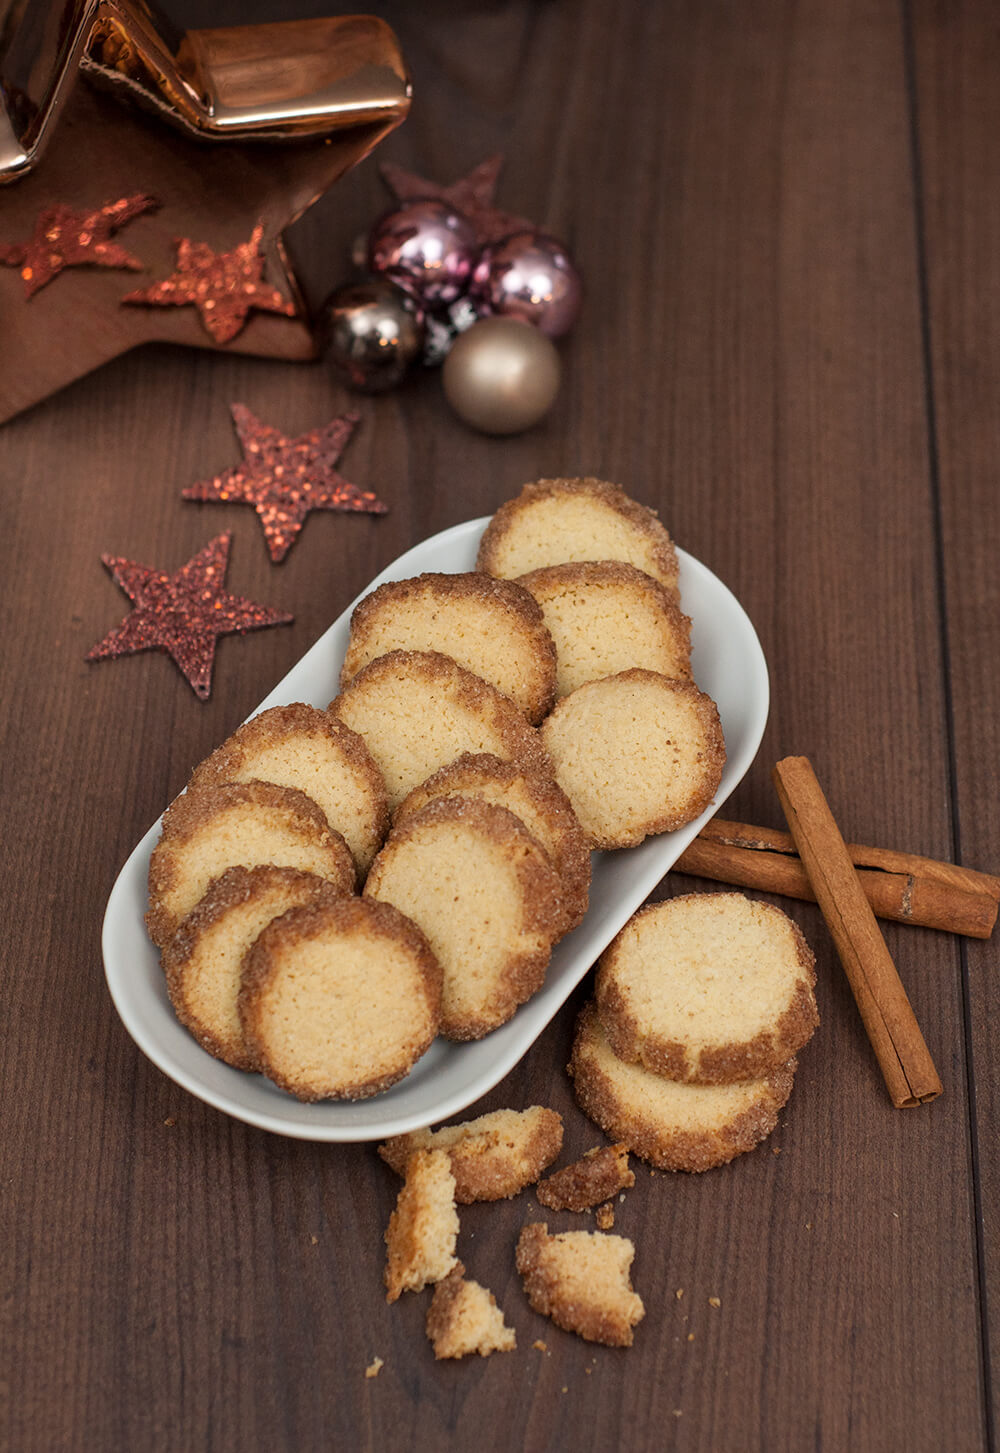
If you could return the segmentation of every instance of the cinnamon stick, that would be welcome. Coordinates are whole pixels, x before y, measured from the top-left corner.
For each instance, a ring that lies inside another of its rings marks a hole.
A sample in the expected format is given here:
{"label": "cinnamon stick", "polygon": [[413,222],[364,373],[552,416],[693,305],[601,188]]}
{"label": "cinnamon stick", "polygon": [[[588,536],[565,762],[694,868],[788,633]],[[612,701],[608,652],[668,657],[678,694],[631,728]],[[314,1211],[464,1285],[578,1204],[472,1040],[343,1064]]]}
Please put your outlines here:
{"label": "cinnamon stick", "polygon": [[795,844],[833,938],[894,1106],[909,1107],[930,1101],[942,1093],[942,1085],[893,962],[864,893],[845,844],[807,757],[788,757],[776,764],[772,776]]}
{"label": "cinnamon stick", "polygon": [[[1000,878],[914,855],[847,843],[847,849],[866,897],[879,917],[985,939],[990,937],[997,919]],[[675,863],[678,870],[726,883],[811,901],[816,897],[789,832],[712,819]],[[877,860],[894,867],[859,867]]]}

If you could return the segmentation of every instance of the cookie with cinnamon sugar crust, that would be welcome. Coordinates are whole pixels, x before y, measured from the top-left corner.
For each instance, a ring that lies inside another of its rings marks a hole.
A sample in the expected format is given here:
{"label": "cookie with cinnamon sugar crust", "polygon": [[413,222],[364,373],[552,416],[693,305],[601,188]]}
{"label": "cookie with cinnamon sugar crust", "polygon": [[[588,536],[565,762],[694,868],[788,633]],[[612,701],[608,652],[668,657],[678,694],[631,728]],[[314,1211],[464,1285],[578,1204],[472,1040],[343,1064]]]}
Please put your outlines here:
{"label": "cookie with cinnamon sugar crust", "polygon": [[543,479],[525,485],[517,496],[501,505],[487,525],[478,550],[477,568],[497,577],[516,579],[541,567],[577,561],[617,560],[631,564],[660,582],[675,600],[678,596],[678,563],[674,542],[654,511],[631,498],[617,485],[591,477]]}
{"label": "cookie with cinnamon sugar crust", "polygon": [[400,824],[407,816],[438,797],[474,797],[506,808],[519,818],[547,852],[561,879],[565,933],[578,925],[587,911],[591,870],[589,847],[567,797],[549,771],[529,763],[504,761],[494,755],[466,753],[440,769],[410,792],[396,811],[395,822]]}
{"label": "cookie with cinnamon sugar crust", "polygon": [[495,1351],[508,1351],[516,1348],[516,1332],[508,1327],[492,1293],[475,1281],[466,1278],[464,1265],[459,1261],[443,1279],[437,1283],[426,1318],[426,1332],[433,1346],[436,1359],[457,1358],[475,1353],[486,1357]]}
{"label": "cookie with cinnamon sugar crust", "polygon": [[555,697],[555,650],[540,609],[532,595],[516,582],[496,579],[479,571],[453,574],[427,573],[408,579],[383,583],[359,602],[351,617],[349,641],[340,680],[342,688],[371,660],[397,649],[440,651],[511,698],[533,724],[539,722],[551,708]]}
{"label": "cookie with cinnamon sugar crust", "polygon": [[388,828],[388,812],[384,781],[362,738],[327,712],[304,702],[269,707],[241,725],[233,734],[195,768],[188,785],[191,789],[226,782],[267,781],[306,792],[322,809],[331,828],[341,833],[351,850],[360,876],[364,875]]}
{"label": "cookie with cinnamon sugar crust", "polygon": [[627,922],[600,957],[595,984],[595,999],[607,1039],[616,1055],[672,1079],[701,1084],[723,1084],[764,1077],[779,1069],[807,1044],[819,1022],[814,993],[814,957],[797,925],[777,907],[735,892],[687,894],[644,907]]}
{"label": "cookie with cinnamon sugar crust", "polygon": [[534,1223],[524,1226],[516,1247],[516,1261],[530,1305],[563,1329],[578,1334],[586,1340],[610,1346],[632,1346],[633,1328],[645,1314],[643,1302],[631,1285],[629,1272],[634,1255],[634,1244],[626,1238],[599,1232],[572,1231],[550,1236],[546,1223]]}
{"label": "cookie with cinnamon sugar crust", "polygon": [[504,759],[547,765],[538,734],[510,698],[442,652],[393,650],[364,666],[328,707],[331,713],[361,735],[385,778],[390,810],[394,811],[407,793],[439,768],[465,752],[488,752]]}
{"label": "cookie with cinnamon sugar crust", "polygon": [[387,1257],[384,1275],[388,1302],[393,1303],[405,1290],[420,1291],[427,1285],[442,1281],[459,1263],[455,1253],[459,1225],[454,1196],[454,1180],[447,1157],[441,1151],[416,1151],[406,1166],[406,1176],[385,1234]]}
{"label": "cookie with cinnamon sugar crust", "polygon": [[723,1085],[697,1085],[670,1080],[641,1066],[618,1059],[610,1047],[595,1006],[591,1001],[580,1011],[568,1070],[579,1107],[615,1141],[624,1142],[633,1153],[661,1170],[700,1172],[719,1166],[752,1149],[772,1132],[794,1085],[795,1059],[764,1078]]}
{"label": "cookie with cinnamon sugar crust", "polygon": [[455,1200],[460,1204],[511,1198],[538,1179],[540,1173],[558,1156],[563,1140],[563,1120],[557,1112],[539,1105],[523,1110],[501,1109],[459,1124],[444,1126],[437,1130],[421,1129],[390,1138],[377,1148],[380,1156],[398,1174],[404,1174],[410,1156],[418,1149],[439,1149],[447,1152],[455,1179]]}

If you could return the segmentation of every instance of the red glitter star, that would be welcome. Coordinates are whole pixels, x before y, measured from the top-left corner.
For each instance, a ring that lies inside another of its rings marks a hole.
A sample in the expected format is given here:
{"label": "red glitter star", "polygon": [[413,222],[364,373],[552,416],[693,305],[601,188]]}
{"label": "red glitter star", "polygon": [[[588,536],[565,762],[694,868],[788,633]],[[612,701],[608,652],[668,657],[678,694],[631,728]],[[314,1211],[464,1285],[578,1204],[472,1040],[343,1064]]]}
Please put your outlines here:
{"label": "red glitter star", "polygon": [[252,309],[295,317],[298,310],[296,304],[263,280],[265,260],[260,246],[264,228],[258,223],[247,242],[240,243],[228,252],[217,253],[205,243],[196,243],[187,238],[177,238],[177,269],[171,276],[143,289],[127,294],[121,302],[161,306],[195,306],[207,331],[217,343],[230,342],[242,330]]}
{"label": "red glitter star", "polygon": [[339,416],[327,424],[290,440],[276,429],[261,422],[245,405],[233,404],[231,410],[245,460],[208,481],[182,490],[185,500],[251,503],[261,520],[272,562],[283,561],[310,511],[320,509],[383,514],[388,509],[372,491],[362,491],[339,474],[334,467],[360,420],[356,412]]}
{"label": "red glitter star", "polygon": [[62,203],[53,204],[39,212],[31,239],[27,243],[0,245],[0,263],[20,268],[27,299],[31,297],[67,267],[89,265],[136,270],[142,270],[143,263],[110,239],[113,233],[137,216],[159,206],[159,202],[151,196],[136,194],[88,211],[77,211]]}
{"label": "red glitter star", "polygon": [[397,200],[402,203],[416,199],[433,198],[447,203],[465,216],[474,226],[478,242],[482,244],[498,241],[514,232],[534,228],[534,224],[521,217],[497,209],[492,204],[503,162],[502,154],[497,153],[482,162],[464,177],[447,186],[431,182],[392,163],[380,163],[381,175]]}
{"label": "red glitter star", "polygon": [[121,557],[101,556],[116,581],[134,603],[134,609],[85,657],[89,661],[123,656],[151,649],[161,649],[171,656],[201,700],[208,699],[217,639],[221,636],[292,622],[293,617],[223,591],[232,534],[225,533],[214,539],[172,576]]}

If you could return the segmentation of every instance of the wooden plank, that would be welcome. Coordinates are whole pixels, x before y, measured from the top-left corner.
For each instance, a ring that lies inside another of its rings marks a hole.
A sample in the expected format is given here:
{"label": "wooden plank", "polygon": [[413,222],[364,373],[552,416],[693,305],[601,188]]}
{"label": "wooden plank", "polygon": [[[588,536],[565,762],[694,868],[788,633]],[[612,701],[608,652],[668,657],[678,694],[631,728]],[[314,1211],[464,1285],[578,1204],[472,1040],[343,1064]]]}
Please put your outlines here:
{"label": "wooden plank", "polygon": [[[886,0],[751,5],[550,3],[478,10],[374,5],[398,30],[416,82],[413,115],[383,154],[446,181],[499,147],[508,153],[500,202],[544,221],[573,245],[589,286],[585,315],[565,346],[566,384],[547,423],[507,443],[472,435],[447,413],[434,374],[361,408],[364,422],[342,465],[391,505],[386,518],[313,516],[284,564],[272,567],[249,510],[182,504],[181,487],[236,460],[227,405],[237,400],[292,433],[354,403],[317,367],[153,350],[113,364],[0,431],[7,531],[0,541],[0,588],[9,630],[0,713],[5,822],[0,851],[10,892],[0,930],[11,1000],[0,1048],[6,1148],[0,1231],[9,1269],[1,1316],[8,1385],[0,1442],[19,1449],[415,1447],[634,1449],[980,1448],[984,1435],[959,954],[950,938],[892,924],[885,931],[946,1086],[939,1102],[908,1114],[891,1109],[817,910],[786,904],[817,950],[822,1025],[771,1144],[700,1178],[638,1174],[614,1228],[636,1241],[635,1280],[648,1309],[629,1352],[591,1347],[545,1323],[527,1308],[512,1262],[519,1227],[539,1214],[532,1198],[463,1210],[461,1254],[517,1327],[518,1352],[454,1366],[435,1364],[423,1330],[427,1296],[384,1305],[381,1237],[398,1187],[371,1149],[288,1142],[228,1121],[164,1079],[127,1039],[104,992],[98,944],[101,911],[120,862],[197,762],[246,715],[371,576],[425,534],[493,508],[526,480],[547,474],[603,473],[659,509],[680,543],[718,572],[746,603],[770,659],[774,708],[762,755],[726,812],[747,821],[781,823],[768,769],[785,752],[810,754],[847,836],[946,858],[952,846],[932,483],[928,459],[903,38],[898,8]],[[229,587],[296,613],[294,626],[221,643],[211,701],[200,705],[168,660],[145,656],[88,667],[83,655],[125,611],[98,558],[104,550],[174,569],[223,527],[236,531]],[[374,166],[363,168],[314,208],[294,236],[318,296],[346,273],[349,242],[385,202]],[[604,1138],[576,1111],[565,1074],[575,1003],[480,1109],[545,1102],[565,1113],[567,1159]],[[179,23],[232,23],[269,10],[234,3],[175,7]],[[952,691],[962,733],[981,729],[974,694]],[[592,1222],[548,1214],[558,1230]]]}
{"label": "wooden plank", "polygon": [[[994,8],[986,4],[916,4],[912,6],[915,107],[923,183],[922,210],[941,538],[948,675],[952,721],[951,767],[955,786],[954,832],[956,852],[971,866],[1000,864],[998,741],[1000,702],[996,665],[1000,642],[1000,510],[997,503],[997,460],[1000,455],[1000,202],[994,180],[1000,163],[1000,98],[996,84],[1000,44]],[[995,1229],[1000,1208],[1000,1176],[994,1151],[1000,1129],[1000,1063],[992,1027],[1000,1010],[995,944],[968,944],[962,959],[975,1091],[970,1117],[979,1179],[976,1213],[982,1241],[980,1275],[986,1299],[988,1385],[993,1391],[992,1427],[1000,1381],[1000,1249]]]}

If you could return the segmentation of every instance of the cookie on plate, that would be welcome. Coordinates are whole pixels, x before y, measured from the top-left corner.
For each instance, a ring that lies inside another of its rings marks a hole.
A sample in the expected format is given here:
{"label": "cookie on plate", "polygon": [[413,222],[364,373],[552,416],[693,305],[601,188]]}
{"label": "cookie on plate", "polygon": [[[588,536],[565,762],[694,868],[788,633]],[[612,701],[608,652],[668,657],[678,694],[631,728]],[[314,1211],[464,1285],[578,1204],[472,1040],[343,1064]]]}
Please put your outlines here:
{"label": "cookie on plate", "polygon": [[557,564],[536,570],[520,578],[520,582],[538,603],[556,650],[556,692],[562,698],[582,685],[636,666],[683,680],[690,679],[690,619],[680,611],[672,594],[657,580],[631,565],[616,560]]}
{"label": "cookie on plate", "polygon": [[378,1148],[379,1156],[399,1174],[404,1174],[410,1156],[418,1149],[435,1149],[447,1152],[455,1179],[455,1199],[461,1204],[510,1198],[537,1180],[542,1171],[558,1156],[563,1141],[563,1123],[559,1113],[539,1105],[524,1110],[502,1109],[462,1123],[446,1126],[436,1131],[422,1129],[390,1138]]}
{"label": "cookie on plate", "polygon": [[676,598],[679,573],[676,551],[671,536],[652,510],[636,502],[617,485],[592,478],[544,479],[525,485],[519,495],[503,504],[492,517],[481,538],[476,567],[492,575],[515,579],[541,567],[575,561],[614,560],[628,562],[657,580]]}
{"label": "cookie on plate", "polygon": [[659,1169],[699,1172],[719,1166],[754,1148],[771,1133],[792,1089],[796,1063],[794,1059],[764,1078],[723,1085],[696,1085],[670,1080],[636,1064],[621,1061],[611,1050],[594,1003],[587,1003],[580,1013],[568,1072],[574,1082],[574,1091],[579,1107],[611,1137],[626,1144],[632,1152]]}
{"label": "cookie on plate", "polygon": [[545,758],[537,733],[514,703],[496,688],[440,652],[396,650],[377,658],[363,668],[330,705],[329,711],[363,737],[386,782],[390,811],[394,811],[407,793],[441,767],[466,752],[489,752],[504,759],[545,765]]}
{"label": "cookie on plate", "polygon": [[161,955],[168,992],[178,1018],[209,1053],[236,1068],[249,1071],[256,1067],[245,1042],[237,1008],[243,957],[264,927],[289,909],[339,892],[334,884],[313,874],[295,869],[263,865],[252,868],[232,867],[213,881],[205,895],[182,921]]}
{"label": "cookie on plate", "polygon": [[560,701],[539,730],[558,782],[562,786],[592,847],[610,849],[634,846],[650,835],[672,830],[696,818],[714,799],[725,761],[725,747],[716,704],[694,684],[638,668],[585,684]]}
{"label": "cookie on plate", "polygon": [[493,1352],[514,1350],[516,1346],[515,1330],[508,1327],[492,1293],[475,1281],[465,1279],[465,1267],[459,1261],[436,1286],[426,1320],[426,1329],[437,1359],[457,1358],[475,1353],[485,1356]]}
{"label": "cookie on plate", "polygon": [[703,1084],[721,1084],[764,1077],[779,1069],[809,1041],[819,1021],[814,994],[814,958],[798,926],[777,907],[739,893],[688,894],[647,906],[630,919],[600,957],[594,996],[607,1039],[616,1055],[669,1078]]}
{"label": "cookie on plate", "polygon": [[383,1091],[403,1077],[428,1048],[437,1031],[442,973],[419,928],[389,905],[347,896],[294,908],[263,928],[244,959],[237,1009],[248,1050],[258,1068],[276,1084],[303,1101],[364,1098]]}
{"label": "cookie on plate", "polygon": [[395,827],[373,864],[364,889],[365,897],[392,904],[421,927],[444,973],[440,1032],[450,1039],[478,1039],[510,1018],[518,1007],[542,986],[553,945],[561,927],[560,880],[545,851],[515,815],[503,808],[470,798],[436,799]]}
{"label": "cookie on plate", "polygon": [[427,1285],[441,1281],[458,1264],[455,1252],[459,1225],[454,1196],[454,1180],[447,1155],[440,1151],[416,1151],[407,1164],[405,1182],[399,1193],[385,1236],[387,1259],[384,1273],[388,1302],[395,1302],[404,1290],[420,1291]]}
{"label": "cookie on plate", "polygon": [[573,1231],[550,1236],[546,1223],[531,1223],[524,1227],[517,1243],[516,1262],[530,1305],[565,1330],[576,1333],[588,1341],[623,1347],[633,1345],[633,1329],[646,1313],[641,1299],[632,1287],[629,1274],[635,1247],[629,1239],[597,1232]]}
{"label": "cookie on plate", "polygon": [[343,837],[329,828],[323,811],[303,791],[253,780],[247,783],[227,783],[185,792],[173,802],[163,815],[161,836],[152,852],[149,870],[149,909],[146,915],[147,930],[156,946],[163,948],[215,878],[234,866],[252,867],[263,864],[292,867],[327,878],[345,894],[354,891],[355,864]]}
{"label": "cookie on plate", "polygon": [[561,878],[566,932],[580,923],[587,910],[591,869],[588,845],[568,799],[549,771],[527,763],[505,761],[491,754],[464,754],[413,789],[396,811],[395,822],[399,823],[432,800],[442,797],[474,797],[506,808],[515,814],[545,849]]}
{"label": "cookie on plate", "polygon": [[510,697],[533,724],[539,722],[553,705],[555,686],[555,650],[535,598],[520,585],[476,572],[457,574],[429,573],[399,581],[386,582],[362,599],[352,614],[349,641],[339,684],[346,686],[367,662],[396,649],[442,652]]}
{"label": "cookie on plate", "polygon": [[325,711],[303,702],[271,707],[246,722],[194,770],[188,788],[259,779],[306,792],[323,811],[331,828],[343,834],[362,878],[389,827],[384,780],[360,736]]}

